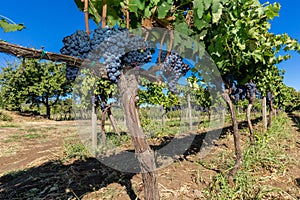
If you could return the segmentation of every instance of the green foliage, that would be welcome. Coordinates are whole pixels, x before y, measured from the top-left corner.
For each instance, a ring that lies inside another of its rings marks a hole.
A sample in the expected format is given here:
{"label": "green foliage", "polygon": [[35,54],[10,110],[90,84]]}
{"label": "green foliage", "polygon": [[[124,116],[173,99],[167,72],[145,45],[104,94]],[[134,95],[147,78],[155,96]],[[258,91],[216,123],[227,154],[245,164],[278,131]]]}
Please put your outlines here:
{"label": "green foliage", "polygon": [[70,83],[66,80],[65,75],[65,65],[61,64],[57,64],[50,62],[40,62],[36,60],[27,60],[18,66],[8,65],[7,67],[3,68],[3,72],[0,76],[1,93],[1,97],[5,103],[5,108],[11,110],[16,110],[21,111],[21,105],[24,103],[39,107],[42,103],[47,109],[47,114],[50,118],[50,108],[57,103],[61,97],[64,97],[70,93],[72,89]]}
{"label": "green foliage", "polygon": [[20,31],[24,29],[26,27],[22,24],[14,24],[10,23],[5,19],[0,19],[0,28],[2,28],[4,32],[11,32]]}
{"label": "green foliage", "polygon": [[[120,1],[116,0],[107,0],[107,8],[108,6],[107,13],[107,25],[108,25],[112,26],[116,24],[116,22],[122,22],[121,16],[123,15],[123,14],[121,10],[122,9]],[[89,16],[96,22],[94,23],[99,24],[101,21],[101,15],[104,1],[94,0],[89,0],[89,10],[88,8]],[[84,2],[83,2],[80,0],[74,0],[74,1],[79,9],[80,11],[84,11]]]}
{"label": "green foliage", "polygon": [[270,4],[262,4],[257,1],[248,0],[242,1],[237,1],[231,0],[224,4],[223,12],[218,24],[214,24],[207,34],[205,41],[208,51],[218,66],[222,74],[231,73],[237,79],[238,83],[243,84],[254,78],[257,72],[264,71],[271,68],[275,65],[289,58],[288,54],[281,56],[277,56],[277,53],[281,50],[289,51],[290,50],[298,50],[299,52],[300,47],[297,41],[291,38],[287,34],[275,35],[269,32],[270,26],[270,20],[277,16],[279,11],[280,6],[278,3]]}
{"label": "green foliage", "polygon": [[295,90],[294,88],[286,86],[287,85],[281,85],[280,90],[280,91],[274,101],[277,106],[279,107],[279,106],[287,111],[287,112],[300,111],[300,92]]}
{"label": "green foliage", "polygon": [[141,88],[138,93],[139,99],[139,100],[137,104],[138,106],[151,104],[149,105],[159,105],[164,107],[164,109],[169,108],[173,106],[179,105],[179,100],[177,96],[170,92],[167,92],[165,84],[160,84],[146,80],[144,79],[141,84]]}
{"label": "green foliage", "polygon": [[65,159],[77,158],[81,159],[85,159],[89,157],[90,155],[90,154],[86,146],[85,146],[76,138],[66,138],[64,141],[64,151]]}
{"label": "green foliage", "polygon": [[89,70],[81,70],[81,76],[76,77],[76,84],[74,84],[73,91],[74,98],[78,99],[74,108],[77,109],[85,110],[87,109],[91,109],[91,97],[95,96],[102,102],[107,103],[108,99],[112,98],[114,94],[118,93],[117,92],[117,88],[116,84],[111,83],[111,81],[104,79],[98,78],[90,74]]}

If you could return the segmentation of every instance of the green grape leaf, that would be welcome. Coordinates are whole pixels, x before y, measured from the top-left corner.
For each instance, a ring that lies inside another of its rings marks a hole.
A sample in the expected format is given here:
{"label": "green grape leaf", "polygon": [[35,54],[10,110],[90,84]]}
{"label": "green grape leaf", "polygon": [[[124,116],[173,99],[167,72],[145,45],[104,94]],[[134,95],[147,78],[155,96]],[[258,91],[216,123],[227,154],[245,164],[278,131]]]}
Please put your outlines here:
{"label": "green grape leaf", "polygon": [[209,26],[209,25],[205,20],[199,19],[194,17],[194,23],[195,27],[199,30],[201,30]]}
{"label": "green grape leaf", "polygon": [[1,19],[0,22],[0,29],[1,27],[4,31],[5,32],[11,32],[20,31],[26,27],[22,24],[12,24],[8,22],[4,19]]}
{"label": "green grape leaf", "polygon": [[202,0],[197,0],[195,1],[194,2],[194,8],[197,14],[197,18],[201,19],[204,13],[204,4]]}
{"label": "green grape leaf", "polygon": [[170,10],[172,6],[169,4],[165,2],[163,2],[160,6],[159,5],[157,10],[158,14],[158,18],[161,19],[165,18],[168,13]]}
{"label": "green grape leaf", "polygon": [[151,14],[150,6],[147,6],[144,11],[145,18],[149,18],[150,17],[152,13]]}
{"label": "green grape leaf", "polygon": [[132,12],[137,12],[138,9],[143,10],[145,9],[145,1],[143,0],[131,0],[129,4],[129,10]]}
{"label": "green grape leaf", "polygon": [[188,26],[185,22],[181,22],[183,23],[179,23],[175,25],[175,30],[183,34],[188,35],[189,35],[191,31]]}
{"label": "green grape leaf", "polygon": [[221,17],[223,8],[223,6],[219,0],[215,0],[214,2],[213,0],[212,9],[212,23],[217,23]]}
{"label": "green grape leaf", "polygon": [[207,10],[209,9],[212,4],[213,0],[204,0],[204,9]]}

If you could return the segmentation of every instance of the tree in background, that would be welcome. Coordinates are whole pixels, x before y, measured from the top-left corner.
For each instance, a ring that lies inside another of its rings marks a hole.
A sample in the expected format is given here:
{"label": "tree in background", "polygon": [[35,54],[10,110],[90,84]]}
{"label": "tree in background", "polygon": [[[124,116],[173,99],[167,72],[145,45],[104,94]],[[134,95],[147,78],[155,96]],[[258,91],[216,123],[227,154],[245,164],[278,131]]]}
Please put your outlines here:
{"label": "tree in background", "polygon": [[3,67],[3,72],[0,76],[1,86],[1,94],[4,104],[5,108],[11,110],[21,111],[21,105],[25,103],[32,106],[40,107],[40,105],[44,105],[46,109],[46,115],[50,120],[51,111],[51,107],[56,104],[57,104],[60,98],[66,98],[70,93],[72,89],[70,83],[66,80],[65,71],[65,64],[58,64],[51,62],[40,62],[37,60],[25,60],[18,66],[14,66],[10,65],[4,68]]}

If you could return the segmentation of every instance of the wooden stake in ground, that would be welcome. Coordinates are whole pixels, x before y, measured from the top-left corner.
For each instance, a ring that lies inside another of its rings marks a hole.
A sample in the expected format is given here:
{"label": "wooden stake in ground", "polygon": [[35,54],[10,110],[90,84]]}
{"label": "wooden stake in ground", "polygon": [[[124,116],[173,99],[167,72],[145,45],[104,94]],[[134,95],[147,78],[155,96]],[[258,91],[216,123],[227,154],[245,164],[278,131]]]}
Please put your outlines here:
{"label": "wooden stake in ground", "polygon": [[154,154],[152,150],[147,142],[146,137],[143,132],[140,121],[138,116],[138,112],[136,106],[136,100],[138,92],[138,84],[136,75],[132,74],[127,75],[122,75],[119,82],[119,86],[121,94],[121,104],[123,109],[125,113],[127,127],[131,135],[131,138],[134,145],[136,155],[140,165],[144,187],[145,200],[159,200],[159,193],[157,180],[156,169]]}
{"label": "wooden stake in ground", "polygon": [[262,103],[262,112],[263,126],[265,132],[267,129],[267,115],[266,100],[266,96],[263,96]]}
{"label": "wooden stake in ground", "polygon": [[251,110],[254,104],[255,100],[255,93],[252,93],[254,94],[250,97],[248,101],[249,101],[248,108],[247,106],[247,111],[246,115],[249,129],[250,133],[250,142],[251,144],[255,144],[254,133],[254,132],[251,120]]}
{"label": "wooden stake in ground", "polygon": [[97,130],[97,118],[96,111],[95,107],[96,109],[95,100],[95,96],[93,96],[92,99],[92,146],[94,150],[96,150],[98,145]]}

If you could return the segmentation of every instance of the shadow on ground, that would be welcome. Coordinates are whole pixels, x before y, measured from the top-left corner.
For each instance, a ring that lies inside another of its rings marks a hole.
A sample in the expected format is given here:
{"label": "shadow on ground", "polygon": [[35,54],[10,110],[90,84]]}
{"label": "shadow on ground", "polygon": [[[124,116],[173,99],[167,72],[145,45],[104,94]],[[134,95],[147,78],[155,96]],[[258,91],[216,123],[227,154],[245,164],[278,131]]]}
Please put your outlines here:
{"label": "shadow on ground", "polygon": [[70,164],[65,165],[57,161],[51,161],[37,167],[34,167],[24,171],[13,173],[0,177],[0,199],[29,199],[33,198],[38,199],[67,199],[77,197],[81,198],[84,194],[95,191],[106,186],[111,183],[118,183],[126,188],[127,193],[131,199],[136,199],[136,196],[132,188],[131,181],[130,181],[134,174],[122,173],[109,168],[103,165],[95,158],[89,158],[85,160],[77,160]]}
{"label": "shadow on ground", "polygon": [[296,130],[300,132],[300,115],[297,115],[293,113],[288,113],[288,115],[292,120],[294,123],[293,127],[294,126],[298,129]]}
{"label": "shadow on ground", "polygon": [[[131,179],[139,169],[132,170],[133,173],[124,173],[113,169],[104,165],[95,158],[88,158],[84,160],[75,160],[73,163],[65,164],[59,161],[50,161],[39,166],[30,168],[23,171],[10,173],[1,177],[0,178],[0,199],[61,199],[80,198],[86,194],[96,191],[112,183],[117,183],[125,187],[128,195],[131,199],[138,199],[132,187]],[[228,130],[232,130],[231,126],[214,130],[209,132],[191,136],[190,135],[178,138],[170,137],[164,137],[162,142],[157,145],[151,146],[155,151],[162,149],[167,145],[171,145],[173,150],[163,151],[164,156],[171,157],[174,159],[187,159],[187,155],[194,155],[202,151],[203,144],[209,145],[214,143],[214,137],[210,137],[209,135],[219,134],[219,138],[228,133]],[[116,160],[119,165],[124,166],[130,162],[132,166],[136,168],[138,164],[137,160],[120,160],[124,155],[131,151],[124,151],[117,154],[102,159]],[[178,147],[181,145],[185,146],[187,141],[191,144],[183,154],[177,151]],[[246,126],[247,122],[241,122],[239,126]],[[259,119],[252,120],[253,124],[257,123]],[[157,164],[159,167],[159,163],[157,160]]]}

